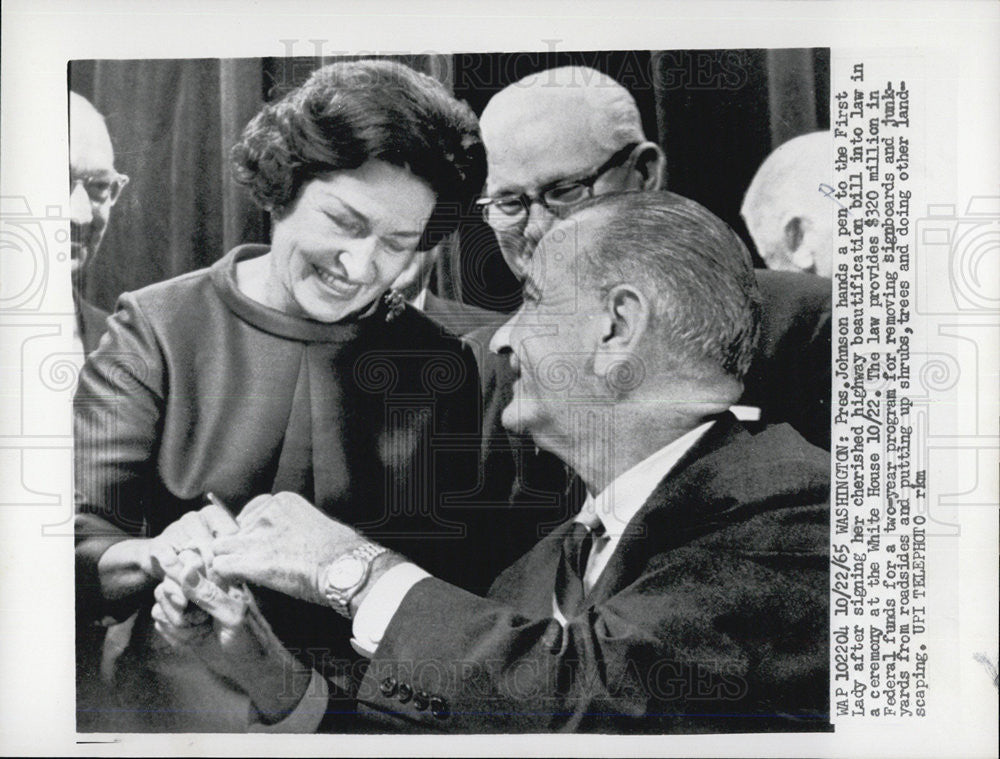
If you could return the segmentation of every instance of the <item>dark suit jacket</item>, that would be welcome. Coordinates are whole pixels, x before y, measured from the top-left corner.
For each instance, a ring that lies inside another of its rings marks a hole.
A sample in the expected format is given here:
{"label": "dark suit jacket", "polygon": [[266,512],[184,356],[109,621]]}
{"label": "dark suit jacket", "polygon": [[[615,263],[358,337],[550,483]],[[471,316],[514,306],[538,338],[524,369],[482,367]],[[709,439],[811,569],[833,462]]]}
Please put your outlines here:
{"label": "dark suit jacket", "polygon": [[828,729],[828,457],[784,424],[753,435],[725,413],[654,491],[635,518],[585,603],[586,609],[563,628],[552,616],[552,597],[561,541],[570,524],[562,525],[498,578],[484,599],[429,577],[410,590],[391,622],[360,686],[360,710],[386,726],[467,732],[499,731],[694,732]]}
{"label": "dark suit jacket", "polygon": [[[745,379],[745,391],[739,403],[762,409],[758,430],[769,424],[790,423],[808,442],[829,450],[831,373],[831,280],[801,273],[756,270],[762,301],[761,328],[757,354]],[[491,484],[491,492],[501,492],[506,484],[513,508],[531,511],[512,521],[516,525],[511,541],[526,550],[540,537],[535,528],[561,522],[578,509],[583,491],[558,458],[545,452],[537,452],[530,436],[507,433],[500,421],[502,411],[511,399],[514,375],[506,358],[489,353],[488,345],[500,323],[477,329],[464,337],[478,358],[483,394],[484,445],[482,455],[484,473]]]}
{"label": "dark suit jacket", "polygon": [[808,274],[760,269],[756,271],[762,302],[761,325],[757,354],[744,380],[745,392],[739,403],[760,407],[762,424],[789,423],[812,444],[830,450],[831,332],[832,283],[829,279]]}
{"label": "dark suit jacket", "polygon": [[[107,731],[217,731],[240,728],[217,698],[220,689],[203,688],[205,668],[189,654],[163,654],[149,615],[152,592],[113,602],[104,597],[98,575],[99,559],[111,544],[132,536],[157,535],[186,513],[200,507],[211,490],[236,513],[256,494],[289,490],[433,571],[480,593],[516,555],[503,555],[506,545],[491,538],[496,516],[478,505],[479,382],[472,353],[431,319],[409,307],[388,321],[384,301],[368,316],[327,325],[279,313],[248,298],[236,287],[236,262],[266,253],[264,246],[240,246],[209,268],[123,295],[104,340],[82,369],[75,399],[76,571],[78,625],[109,615],[121,620],[138,611],[131,639],[114,672],[118,708],[91,715]],[[334,681],[349,681],[357,656],[349,645],[349,624],[332,610],[261,590],[255,595],[275,632],[291,650]],[[343,635],[329,636],[340,625]]]}
{"label": "dark suit jacket", "polygon": [[423,312],[454,334],[461,336],[485,326],[499,326],[507,318],[502,314],[457,301],[443,298],[427,292],[424,304]]}
{"label": "dark suit jacket", "polygon": [[[102,647],[105,639],[106,628],[92,620],[82,619],[76,624],[76,677],[78,701],[78,731],[86,732],[98,729],[96,716],[107,708],[107,687],[101,682],[100,671]],[[109,314],[83,298],[74,287],[73,296],[78,330],[86,357],[94,351],[106,329],[106,320]]]}
{"label": "dark suit jacket", "polygon": [[74,299],[78,328],[83,346],[85,356],[89,356],[96,348],[101,337],[105,332],[107,328],[106,320],[110,314],[84,299],[74,290]]}

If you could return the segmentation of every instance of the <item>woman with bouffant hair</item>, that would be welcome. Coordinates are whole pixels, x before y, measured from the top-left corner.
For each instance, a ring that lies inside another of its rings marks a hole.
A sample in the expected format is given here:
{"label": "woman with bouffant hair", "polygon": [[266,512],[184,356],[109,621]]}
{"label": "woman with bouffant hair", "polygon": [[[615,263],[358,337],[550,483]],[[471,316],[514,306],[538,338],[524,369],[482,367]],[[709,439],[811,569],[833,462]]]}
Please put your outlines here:
{"label": "woman with bouffant hair", "polygon": [[272,217],[271,244],[237,246],[211,267],[122,296],[105,337],[82,371],[75,406],[78,609],[81,621],[136,618],[130,642],[113,671],[119,707],[91,721],[99,731],[182,731],[311,730],[323,712],[344,713],[333,729],[351,729],[351,700],[328,707],[325,697],[349,696],[358,678],[347,622],[334,612],[249,588],[229,588],[237,610],[229,626],[210,621],[187,601],[193,587],[212,578],[210,540],[238,528],[239,511],[256,495],[293,490],[328,513],[475,591],[483,548],[475,539],[475,526],[455,494],[477,489],[476,445],[468,444],[468,455],[434,456],[441,439],[474,438],[479,429],[478,380],[473,356],[458,341],[388,291],[415,254],[450,232],[483,183],[485,163],[475,116],[436,81],[395,62],[358,61],[332,64],[316,71],[302,86],[261,110],[232,151],[235,176]]}
{"label": "woman with bouffant hair", "polygon": [[355,169],[372,159],[409,169],[410,173],[428,183],[438,200],[421,249],[429,248],[456,225],[456,212],[480,191],[485,179],[485,155],[476,118],[468,106],[452,98],[438,81],[398,64],[380,61],[333,64],[316,71],[303,86],[264,108],[247,126],[240,141],[232,150],[235,179],[247,187],[258,206],[278,215],[296,198],[303,184],[331,170]]}

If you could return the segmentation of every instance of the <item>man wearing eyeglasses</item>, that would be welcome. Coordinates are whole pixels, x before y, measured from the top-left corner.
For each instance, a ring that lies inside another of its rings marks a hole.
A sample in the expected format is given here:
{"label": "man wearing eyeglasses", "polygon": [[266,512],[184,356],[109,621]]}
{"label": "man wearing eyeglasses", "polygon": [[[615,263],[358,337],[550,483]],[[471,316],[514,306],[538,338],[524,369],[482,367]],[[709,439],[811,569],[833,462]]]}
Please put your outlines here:
{"label": "man wearing eyeglasses", "polygon": [[[741,376],[753,358],[759,300],[749,252],[728,226],[699,204],[668,192],[601,194],[579,206],[544,235],[526,273],[524,304],[495,334],[491,348],[505,356],[515,375],[513,400],[502,414],[509,427],[526,431],[578,471],[589,494],[578,515],[561,522],[497,578],[484,598],[450,585],[323,513],[297,494],[260,495],[241,509],[237,528],[210,543],[211,571],[231,583],[245,582],[323,606],[351,619],[352,645],[371,661],[356,672],[359,729],[470,732],[694,733],[828,730],[829,457],[784,424],[751,434],[727,410],[742,393]],[[155,616],[166,638],[201,650],[212,668],[225,673],[244,649],[229,644],[233,601],[192,563],[175,562],[157,593]],[[301,709],[340,715],[354,706],[325,692],[304,694]],[[190,600],[214,618],[189,625],[180,615]],[[497,542],[506,542],[512,522],[526,518],[512,514],[497,524]]]}
{"label": "man wearing eyeglasses", "polygon": [[[618,191],[659,189],[663,179],[665,156],[659,145],[646,139],[634,98],[620,83],[596,70],[579,67],[563,67],[535,73],[503,89],[490,100],[480,117],[480,126],[487,152],[488,174],[484,195],[477,203],[487,224],[493,229],[504,259],[514,275],[523,280],[539,240],[561,216],[589,197]],[[506,431],[501,422],[501,412],[512,400],[513,375],[507,362],[487,349],[499,324],[473,331],[466,339],[480,358],[484,405],[483,469],[492,493],[512,485],[511,505],[532,510],[533,519],[512,520],[506,540],[512,555],[519,555],[537,540],[536,524],[560,521],[575,513],[583,497],[582,489],[561,460],[546,450],[538,450],[529,435]]]}
{"label": "man wearing eyeglasses", "polygon": [[[521,280],[541,236],[576,204],[593,196],[617,191],[661,189],[666,159],[659,145],[646,139],[636,101],[620,83],[596,70],[579,67],[563,67],[535,73],[505,88],[490,100],[479,119],[489,167],[484,196],[478,201],[483,217],[495,233],[502,253],[511,271]],[[737,407],[742,419],[771,423],[788,422],[813,444],[829,449],[830,341],[831,282],[811,275],[756,270],[762,301],[761,331],[757,354],[745,381],[745,391]],[[474,331],[466,338],[479,355],[484,395],[484,469],[489,477],[513,480],[512,504],[534,507],[559,501],[560,516],[574,512],[579,494],[565,493],[569,481],[559,461],[544,452],[536,453],[529,439],[503,432],[499,412],[511,401],[512,376],[508,366],[487,350],[496,326]],[[505,454],[505,448],[514,451],[513,463]]]}
{"label": "man wearing eyeglasses", "polygon": [[[129,178],[115,171],[112,143],[103,118],[90,102],[72,91],[69,98],[70,211],[71,237],[71,279],[76,318],[74,336],[76,354],[83,358],[95,349],[105,329],[108,313],[88,301],[84,296],[84,274],[86,264],[99,249],[113,208]],[[76,625],[76,661],[78,726],[82,731],[90,728],[89,720],[110,708],[110,694],[101,676],[102,657],[114,658],[128,639],[131,621],[108,627],[93,624],[91,620],[79,619]]]}
{"label": "man wearing eyeglasses", "polygon": [[564,67],[541,72],[505,88],[489,101],[481,117],[481,130],[487,150],[488,174],[485,197],[478,202],[489,225],[495,230],[504,258],[513,273],[522,279],[533,252],[544,232],[551,227],[558,214],[590,196],[614,191],[659,189],[666,161],[661,147],[645,138],[637,105],[627,90],[611,78],[595,70],[577,67]]}
{"label": "man wearing eyeglasses", "polygon": [[103,239],[112,210],[129,178],[114,169],[114,154],[109,134],[103,118],[90,102],[76,93],[71,92],[69,115],[71,258],[71,274],[77,314],[77,338],[82,345],[82,352],[87,356],[95,347],[104,330],[107,313],[86,300],[83,294],[84,274],[87,263],[97,252]]}

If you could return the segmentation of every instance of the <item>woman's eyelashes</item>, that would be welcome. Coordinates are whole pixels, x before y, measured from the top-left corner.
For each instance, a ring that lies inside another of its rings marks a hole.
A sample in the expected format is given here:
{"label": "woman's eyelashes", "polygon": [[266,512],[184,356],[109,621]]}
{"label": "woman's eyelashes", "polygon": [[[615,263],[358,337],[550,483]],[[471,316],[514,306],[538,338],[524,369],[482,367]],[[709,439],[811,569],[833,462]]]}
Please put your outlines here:
{"label": "woman's eyelashes", "polygon": [[[371,235],[371,226],[360,220],[346,217],[332,212],[324,212],[336,233],[356,239],[364,238]],[[396,236],[396,232],[379,238],[379,246],[392,254],[402,254],[412,251],[418,241],[408,233],[402,233],[402,236]]]}
{"label": "woman's eyelashes", "polygon": [[355,218],[350,218],[340,214],[328,211],[324,211],[325,215],[335,228],[339,232],[348,236],[357,238],[366,236],[369,232],[368,225]]}

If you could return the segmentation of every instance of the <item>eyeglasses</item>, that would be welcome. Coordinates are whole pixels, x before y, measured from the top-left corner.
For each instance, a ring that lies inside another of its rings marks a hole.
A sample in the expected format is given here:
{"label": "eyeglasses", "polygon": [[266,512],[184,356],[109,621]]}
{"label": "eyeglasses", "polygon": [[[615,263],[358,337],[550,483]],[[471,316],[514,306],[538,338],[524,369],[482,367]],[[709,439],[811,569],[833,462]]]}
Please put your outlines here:
{"label": "eyeglasses", "polygon": [[519,225],[526,219],[528,211],[533,203],[537,202],[550,212],[557,214],[576,204],[594,196],[594,184],[607,171],[622,164],[634,151],[639,143],[630,143],[617,151],[604,163],[587,176],[573,180],[559,180],[540,190],[537,194],[503,195],[477,199],[476,204],[480,209],[487,224],[496,229],[504,229]]}
{"label": "eyeglasses", "polygon": [[115,204],[124,188],[129,183],[129,177],[123,174],[113,173],[75,177],[70,178],[70,196],[79,184],[83,186],[92,203],[102,205],[106,203]]}

